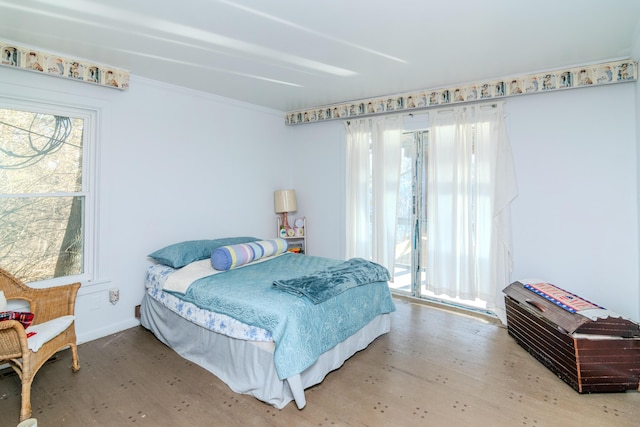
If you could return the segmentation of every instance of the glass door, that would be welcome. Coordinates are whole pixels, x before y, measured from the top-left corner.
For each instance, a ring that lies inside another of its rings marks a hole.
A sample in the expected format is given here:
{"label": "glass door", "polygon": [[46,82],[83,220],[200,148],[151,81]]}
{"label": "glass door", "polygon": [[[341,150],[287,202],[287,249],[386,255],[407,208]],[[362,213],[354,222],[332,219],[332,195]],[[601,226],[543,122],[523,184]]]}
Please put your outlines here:
{"label": "glass door", "polygon": [[427,223],[427,204],[428,200],[427,187],[428,131],[423,131],[404,133],[402,160],[397,212],[396,239],[396,253],[390,289],[395,293],[413,297],[427,299],[434,302],[485,312],[486,308],[486,302],[479,300],[464,300],[455,296],[444,295],[437,295],[427,288],[428,280],[427,274],[430,267],[427,263],[428,246]]}
{"label": "glass door", "polygon": [[391,289],[398,293],[419,297],[421,293],[420,285],[425,280],[426,264],[426,195],[427,131],[405,133],[403,137],[401,171],[398,200],[396,234],[396,252],[392,282],[390,284]]}

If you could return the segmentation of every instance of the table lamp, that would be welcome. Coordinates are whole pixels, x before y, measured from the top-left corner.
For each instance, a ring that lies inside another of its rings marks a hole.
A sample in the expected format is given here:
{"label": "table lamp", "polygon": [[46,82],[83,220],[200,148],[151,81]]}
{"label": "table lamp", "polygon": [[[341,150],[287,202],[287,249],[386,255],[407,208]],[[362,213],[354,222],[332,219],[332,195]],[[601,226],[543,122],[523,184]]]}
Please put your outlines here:
{"label": "table lamp", "polygon": [[291,228],[288,222],[288,213],[293,212],[297,210],[297,203],[296,199],[295,190],[278,190],[274,192],[274,204],[275,212],[281,214],[281,226],[287,230]]}

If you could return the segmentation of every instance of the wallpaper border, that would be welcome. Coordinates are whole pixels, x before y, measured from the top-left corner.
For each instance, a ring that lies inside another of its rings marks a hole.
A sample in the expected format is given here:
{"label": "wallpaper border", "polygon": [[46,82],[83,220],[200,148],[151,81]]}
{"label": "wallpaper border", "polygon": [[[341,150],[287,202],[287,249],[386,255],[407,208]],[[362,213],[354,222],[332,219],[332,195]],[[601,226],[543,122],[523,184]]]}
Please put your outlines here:
{"label": "wallpaper border", "polygon": [[129,89],[129,71],[89,61],[76,59],[26,47],[0,40],[0,65],[68,79],[116,89],[125,90]]}
{"label": "wallpaper border", "polygon": [[560,69],[552,71],[523,75],[434,89],[426,89],[382,97],[371,98],[288,112],[285,116],[285,125],[298,125],[307,123],[384,114],[401,111],[411,111],[439,107],[446,105],[472,102],[538,93],[635,81],[637,80],[638,63],[630,60],[615,61]]}

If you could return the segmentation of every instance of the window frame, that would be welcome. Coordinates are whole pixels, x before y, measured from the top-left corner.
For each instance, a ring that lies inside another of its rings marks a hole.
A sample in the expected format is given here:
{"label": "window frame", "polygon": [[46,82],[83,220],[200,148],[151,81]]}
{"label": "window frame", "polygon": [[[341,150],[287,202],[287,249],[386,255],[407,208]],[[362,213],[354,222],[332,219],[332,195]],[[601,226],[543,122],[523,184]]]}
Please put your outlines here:
{"label": "window frame", "polygon": [[[94,108],[74,106],[29,99],[23,99],[0,96],[0,108],[79,118],[83,120],[82,186],[80,192],[71,194],[84,197],[83,269],[82,273],[32,282],[28,282],[33,287],[50,287],[75,282],[88,283],[97,281],[97,256],[98,252],[97,243],[98,218],[97,213],[97,154],[98,129],[100,117],[100,111]],[[8,195],[0,194],[0,198],[37,197],[37,195],[23,194]],[[46,194],[54,197],[59,196],[69,196],[70,193],[59,193],[54,192]]]}

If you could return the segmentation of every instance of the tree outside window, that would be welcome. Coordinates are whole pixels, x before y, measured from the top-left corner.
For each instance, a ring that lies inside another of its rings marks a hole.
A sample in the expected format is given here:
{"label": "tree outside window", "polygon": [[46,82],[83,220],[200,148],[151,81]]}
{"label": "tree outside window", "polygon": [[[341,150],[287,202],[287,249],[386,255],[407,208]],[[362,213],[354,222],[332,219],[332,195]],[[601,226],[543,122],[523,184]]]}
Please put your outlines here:
{"label": "tree outside window", "polygon": [[87,195],[84,180],[83,160],[85,148],[85,118],[0,108],[0,266],[25,282],[31,282],[83,274],[85,264],[85,220]]}

